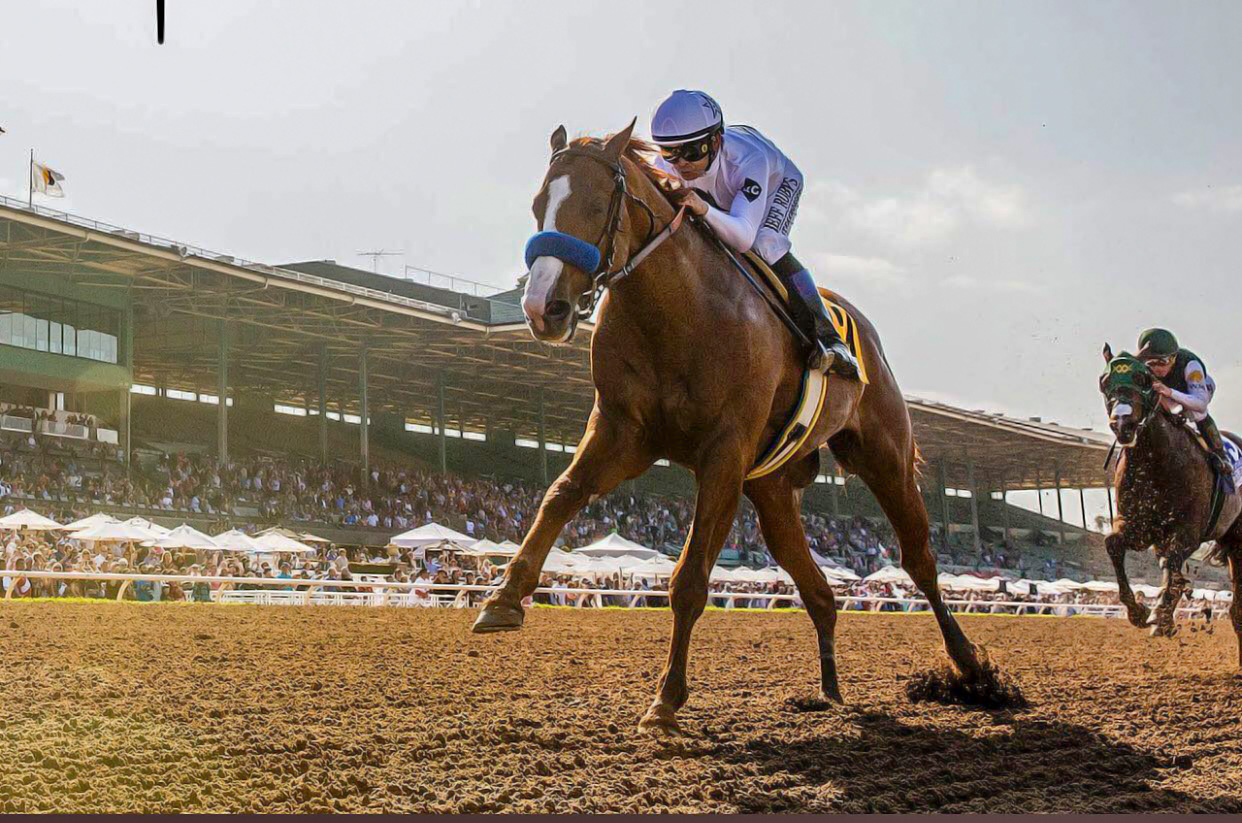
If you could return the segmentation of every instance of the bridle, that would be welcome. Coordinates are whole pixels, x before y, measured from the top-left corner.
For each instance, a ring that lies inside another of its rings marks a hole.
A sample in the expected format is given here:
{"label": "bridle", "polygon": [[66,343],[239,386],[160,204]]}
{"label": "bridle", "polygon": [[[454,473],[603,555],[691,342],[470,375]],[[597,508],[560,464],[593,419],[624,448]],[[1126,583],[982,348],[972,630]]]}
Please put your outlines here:
{"label": "bridle", "polygon": [[[544,231],[533,235],[527,243],[525,256],[528,269],[538,256],[551,256],[581,268],[592,278],[592,287],[579,298],[576,313],[578,320],[588,319],[593,313],[600,298],[605,290],[631,273],[643,260],[681,226],[685,211],[684,206],[665,227],[657,232],[657,218],[649,205],[628,190],[625,171],[620,161],[611,161],[599,153],[575,145],[555,151],[549,163],[549,168],[562,158],[573,156],[588,158],[605,166],[613,176],[614,186],[601,234],[593,245],[572,235],[557,231]],[[626,200],[636,203],[647,215],[649,226],[643,247],[622,266],[614,270],[613,265]]]}

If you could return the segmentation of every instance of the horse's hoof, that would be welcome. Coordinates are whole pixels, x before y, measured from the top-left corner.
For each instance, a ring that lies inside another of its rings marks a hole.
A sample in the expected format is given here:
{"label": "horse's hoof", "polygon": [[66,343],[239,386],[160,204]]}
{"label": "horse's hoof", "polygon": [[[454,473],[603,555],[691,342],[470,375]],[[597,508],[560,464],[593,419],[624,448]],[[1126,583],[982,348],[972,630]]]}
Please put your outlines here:
{"label": "horse's hoof", "polygon": [[487,633],[518,630],[522,627],[524,619],[524,611],[519,607],[500,605],[485,606],[472,626],[473,633]]}
{"label": "horse's hoof", "polygon": [[833,684],[831,688],[821,690],[820,695],[821,700],[843,706],[845,702],[837,685]]}
{"label": "horse's hoof", "polygon": [[651,707],[639,723],[639,729],[644,732],[655,735],[672,736],[678,735],[682,732],[676,720],[673,710],[658,704]]}
{"label": "horse's hoof", "polygon": [[1160,623],[1156,623],[1151,626],[1150,633],[1150,637],[1165,637],[1172,638],[1176,633],[1178,628],[1174,625],[1165,625]]}

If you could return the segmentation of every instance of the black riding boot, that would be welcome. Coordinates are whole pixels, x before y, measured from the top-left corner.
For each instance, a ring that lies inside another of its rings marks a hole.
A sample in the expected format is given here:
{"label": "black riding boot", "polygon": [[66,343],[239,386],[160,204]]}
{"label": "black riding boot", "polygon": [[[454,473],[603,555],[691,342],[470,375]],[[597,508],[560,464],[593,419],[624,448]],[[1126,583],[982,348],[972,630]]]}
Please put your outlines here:
{"label": "black riding boot", "polygon": [[840,336],[828,315],[826,308],[810,273],[791,253],[787,253],[772,267],[790,292],[790,301],[795,320],[815,343],[808,361],[808,367],[814,370],[830,372],[852,379],[859,379],[858,363]]}
{"label": "black riding boot", "polygon": [[1211,459],[1215,469],[1225,480],[1231,491],[1233,490],[1232,473],[1233,469],[1228,454],[1225,449],[1223,438],[1211,416],[1207,416],[1196,424],[1199,431],[1205,439],[1211,451]]}

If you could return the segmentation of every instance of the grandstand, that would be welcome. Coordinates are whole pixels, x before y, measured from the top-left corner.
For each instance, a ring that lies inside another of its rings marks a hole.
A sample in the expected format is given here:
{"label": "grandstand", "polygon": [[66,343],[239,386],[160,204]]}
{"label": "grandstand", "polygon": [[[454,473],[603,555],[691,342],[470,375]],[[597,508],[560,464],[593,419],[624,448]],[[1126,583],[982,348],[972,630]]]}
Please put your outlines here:
{"label": "grandstand", "polygon": [[[0,403],[45,413],[0,417],[0,429],[21,435],[38,426],[41,435],[107,449],[130,470],[143,451],[197,451],[211,455],[289,454],[325,461],[347,459],[359,464],[364,485],[372,462],[409,461],[435,471],[546,481],[568,463],[593,399],[588,360],[589,324],[571,346],[551,347],[532,340],[523,323],[518,294],[448,279],[441,285],[397,279],[323,261],[271,266],[4,198],[0,213]],[[907,398],[926,465],[925,497],[945,550],[954,541],[979,551],[983,541],[1040,538],[1059,547],[1064,558],[1103,570],[1098,540],[1061,510],[1038,515],[1004,502],[1008,491],[1100,488],[1110,438],[1100,433]],[[880,513],[864,487],[837,474],[826,451],[825,473],[807,495],[811,510],[845,516]],[[635,490],[677,495],[689,489],[687,475],[675,467],[659,466],[632,485]]]}

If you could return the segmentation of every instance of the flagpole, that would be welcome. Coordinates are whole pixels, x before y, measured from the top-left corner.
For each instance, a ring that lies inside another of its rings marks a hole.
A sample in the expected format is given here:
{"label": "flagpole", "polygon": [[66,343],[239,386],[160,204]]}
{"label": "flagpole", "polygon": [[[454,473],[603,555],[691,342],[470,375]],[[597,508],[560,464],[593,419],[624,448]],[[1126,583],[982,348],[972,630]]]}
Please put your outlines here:
{"label": "flagpole", "polygon": [[34,174],[33,170],[34,166],[33,159],[33,147],[30,153],[30,162],[28,170],[29,195],[28,200],[28,205],[31,209],[33,206],[33,180]]}

